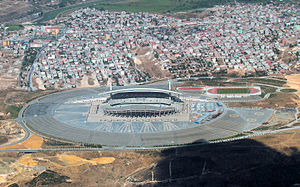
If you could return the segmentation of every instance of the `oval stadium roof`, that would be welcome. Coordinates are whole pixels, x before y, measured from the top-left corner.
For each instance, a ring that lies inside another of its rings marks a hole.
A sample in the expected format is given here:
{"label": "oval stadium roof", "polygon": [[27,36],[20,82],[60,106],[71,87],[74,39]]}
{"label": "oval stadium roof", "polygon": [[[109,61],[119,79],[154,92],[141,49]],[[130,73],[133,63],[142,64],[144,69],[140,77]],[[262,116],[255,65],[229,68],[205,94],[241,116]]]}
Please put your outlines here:
{"label": "oval stadium roof", "polygon": [[[183,94],[175,91],[174,91],[162,89],[152,88],[126,88],[127,89],[110,90],[112,91],[105,92],[105,94],[116,93],[132,92],[158,92],[167,93],[171,93],[179,95],[181,95]],[[103,94],[102,92],[101,94]]]}

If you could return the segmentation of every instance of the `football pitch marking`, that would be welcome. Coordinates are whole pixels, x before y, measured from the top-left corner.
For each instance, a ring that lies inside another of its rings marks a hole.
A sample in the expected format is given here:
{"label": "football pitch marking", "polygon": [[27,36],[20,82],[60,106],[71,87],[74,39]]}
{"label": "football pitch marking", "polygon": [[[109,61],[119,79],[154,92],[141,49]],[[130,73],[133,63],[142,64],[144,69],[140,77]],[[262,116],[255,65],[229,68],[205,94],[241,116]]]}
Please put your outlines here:
{"label": "football pitch marking", "polygon": [[250,122],[256,122],[258,120],[254,118],[247,118],[247,121]]}
{"label": "football pitch marking", "polygon": [[238,118],[240,116],[237,114],[230,114],[229,117],[234,118]]}
{"label": "football pitch marking", "polygon": [[259,116],[263,116],[265,114],[262,112],[255,112],[254,115]]}

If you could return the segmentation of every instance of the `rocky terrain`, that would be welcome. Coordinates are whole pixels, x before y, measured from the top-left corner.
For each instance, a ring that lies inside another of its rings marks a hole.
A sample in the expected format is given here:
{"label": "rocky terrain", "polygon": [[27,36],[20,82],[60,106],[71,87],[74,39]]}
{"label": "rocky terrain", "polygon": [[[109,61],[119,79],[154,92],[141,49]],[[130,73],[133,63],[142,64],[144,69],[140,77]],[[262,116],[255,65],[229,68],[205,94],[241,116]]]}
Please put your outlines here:
{"label": "rocky terrain", "polygon": [[4,144],[12,143],[21,139],[25,136],[25,132],[24,131],[17,122],[16,122],[12,120],[0,120],[0,145],[6,145]]}

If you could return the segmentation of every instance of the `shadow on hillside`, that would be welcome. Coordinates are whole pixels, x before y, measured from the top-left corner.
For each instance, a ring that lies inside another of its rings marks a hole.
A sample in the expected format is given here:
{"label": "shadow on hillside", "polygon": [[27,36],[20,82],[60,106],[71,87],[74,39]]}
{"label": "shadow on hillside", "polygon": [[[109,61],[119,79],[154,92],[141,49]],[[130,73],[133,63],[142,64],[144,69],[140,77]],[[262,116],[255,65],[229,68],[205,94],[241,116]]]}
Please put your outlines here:
{"label": "shadow on hillside", "polygon": [[[248,139],[231,142],[190,147],[173,148],[162,151],[162,154],[165,159],[159,161],[156,165],[151,168],[138,173],[134,176],[132,181],[136,181],[137,185],[143,184],[145,186],[210,186],[214,187],[223,186],[250,186],[257,187],[261,186],[265,187],[286,186],[298,186],[295,184],[300,184],[300,152],[295,148],[290,148],[291,155],[287,156],[257,141]],[[141,183],[137,181],[160,181],[155,183],[151,182]]]}

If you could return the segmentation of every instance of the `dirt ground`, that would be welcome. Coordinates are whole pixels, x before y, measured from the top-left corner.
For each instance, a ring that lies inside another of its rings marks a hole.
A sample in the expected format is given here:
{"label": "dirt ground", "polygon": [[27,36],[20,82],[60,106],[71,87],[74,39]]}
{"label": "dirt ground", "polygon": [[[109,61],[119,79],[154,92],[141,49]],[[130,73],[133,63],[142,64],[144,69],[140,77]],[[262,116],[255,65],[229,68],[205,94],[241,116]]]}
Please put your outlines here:
{"label": "dirt ground", "polygon": [[279,152],[290,156],[294,151],[300,151],[300,130],[294,130],[292,131],[286,131],[285,133],[281,134],[272,135],[260,136],[252,138],[254,140],[261,142],[265,145],[272,148],[277,150]]}
{"label": "dirt ground", "polygon": [[98,82],[95,74],[91,74],[93,75],[85,75],[81,81],[80,84],[79,88],[85,88],[96,87],[100,87],[100,86],[99,82]]}
{"label": "dirt ground", "polygon": [[30,4],[24,1],[18,0],[3,0],[1,1],[0,2],[1,11],[0,14],[0,22],[9,21],[13,18],[16,18],[27,14],[27,11],[30,11],[32,8]]}
{"label": "dirt ground", "polygon": [[288,123],[294,120],[295,120],[295,115],[294,117],[295,111],[295,110],[278,109],[276,110],[275,110],[272,116],[269,120],[268,122],[268,126],[279,125],[277,124],[283,125]]}
{"label": "dirt ground", "polygon": [[158,161],[154,166],[139,172],[131,176],[127,181],[127,186],[219,186],[290,186],[300,182],[300,168],[298,165],[300,162],[300,131],[292,131],[284,134],[270,135],[255,137],[251,139],[241,140],[231,142],[207,145],[198,147],[188,148],[182,148],[172,149],[161,151],[165,156],[162,160]]}
{"label": "dirt ground", "polygon": [[[134,186],[141,185],[150,186],[154,185],[169,186],[195,185],[204,184],[207,186],[219,186],[226,183],[235,186],[245,186],[245,184],[253,184],[253,182],[259,186],[273,186],[272,184],[279,186],[283,183],[289,186],[297,182],[300,170],[300,130],[295,130],[282,133],[255,137],[245,140],[195,147],[159,150],[129,151],[105,151],[71,152],[43,152],[26,154],[20,153],[0,153],[0,186],[4,186],[12,184],[17,184],[20,186],[40,186],[36,184],[42,184],[48,186],[58,186],[62,187],[75,186]],[[171,178],[169,168],[172,168],[172,176]],[[280,179],[276,176],[280,174]]]}
{"label": "dirt ground", "polygon": [[[289,75],[285,77],[287,79],[287,83],[286,86],[288,86],[292,88],[296,89],[299,91],[296,93],[300,98],[300,74],[296,74],[294,75]],[[300,100],[295,100],[295,102],[297,102],[300,110]]]}
{"label": "dirt ground", "polygon": [[148,47],[141,47],[132,52],[137,54],[134,60],[138,69],[144,72],[146,72],[150,75],[152,80],[155,80],[165,78],[169,76],[169,72],[166,70],[162,69],[159,61],[154,57],[153,53],[151,53],[151,49]]}
{"label": "dirt ground", "polygon": [[0,120],[0,135],[1,137],[5,137],[7,140],[7,142],[0,142],[0,145],[3,146],[3,145],[12,143],[22,139],[23,137],[24,139],[25,134],[24,130],[21,127],[16,121],[10,120]]}
{"label": "dirt ground", "polygon": [[33,78],[33,86],[36,88],[40,90],[46,90],[46,89],[43,85],[43,83],[41,79],[37,76]]}
{"label": "dirt ground", "polygon": [[[0,153],[0,157],[3,158],[0,162],[4,168],[6,166],[6,175],[0,175],[0,186],[10,184],[16,183],[20,186],[32,186],[25,183],[38,180],[42,180],[40,175],[47,170],[56,172],[59,176],[68,176],[70,184],[66,181],[62,184],[56,186],[120,186],[128,176],[145,168],[157,161],[160,157],[158,153],[154,154],[146,152],[147,153],[141,153],[129,151],[128,152],[122,151],[106,151],[100,152],[94,151],[96,152],[45,152],[29,154]],[[9,160],[6,160],[7,157],[13,158]]]}
{"label": "dirt ground", "polygon": [[226,103],[227,106],[232,107],[256,107],[275,108],[293,108],[297,107],[297,103],[294,101],[299,101],[298,97],[295,94],[291,93],[278,93],[271,95],[269,99],[261,101],[255,102],[250,102],[244,103],[246,102],[240,103]]}
{"label": "dirt ground", "polygon": [[41,147],[43,143],[43,138],[39,136],[33,134],[33,135],[30,136],[29,139],[25,140],[25,141],[20,143],[20,144],[8,146],[2,147],[0,147],[0,149],[37,149],[41,148]]}
{"label": "dirt ground", "polygon": [[[0,113],[3,112],[3,113],[12,112],[18,113],[18,111],[9,111],[11,110],[11,106],[18,107],[24,106],[25,104],[34,99],[50,93],[56,92],[56,90],[50,90],[40,91],[30,92],[21,90],[13,89],[10,88],[10,89],[1,90],[0,93]],[[11,116],[7,116],[7,118],[11,118],[13,116],[9,115]]]}
{"label": "dirt ground", "polygon": [[[12,54],[13,56],[13,52],[11,51],[0,51],[0,91],[4,90],[8,88],[15,88],[18,86],[17,84],[19,73],[20,73],[21,61],[23,57],[23,55],[18,56],[20,57],[11,57]],[[21,49],[20,52],[22,55],[23,51]],[[1,19],[1,12],[0,14],[0,21]],[[0,2],[0,7],[1,5],[1,0]]]}
{"label": "dirt ground", "polygon": [[0,91],[1,89],[3,90],[5,89],[14,87],[15,89],[17,86],[17,79],[15,78],[10,78],[0,77]]}
{"label": "dirt ground", "polygon": [[104,157],[94,158],[90,160],[84,159],[75,155],[59,154],[61,155],[57,155],[57,158],[61,161],[65,163],[67,165],[71,167],[83,165],[89,163],[93,165],[104,164],[109,164],[114,162],[115,160],[115,158],[113,157]]}

